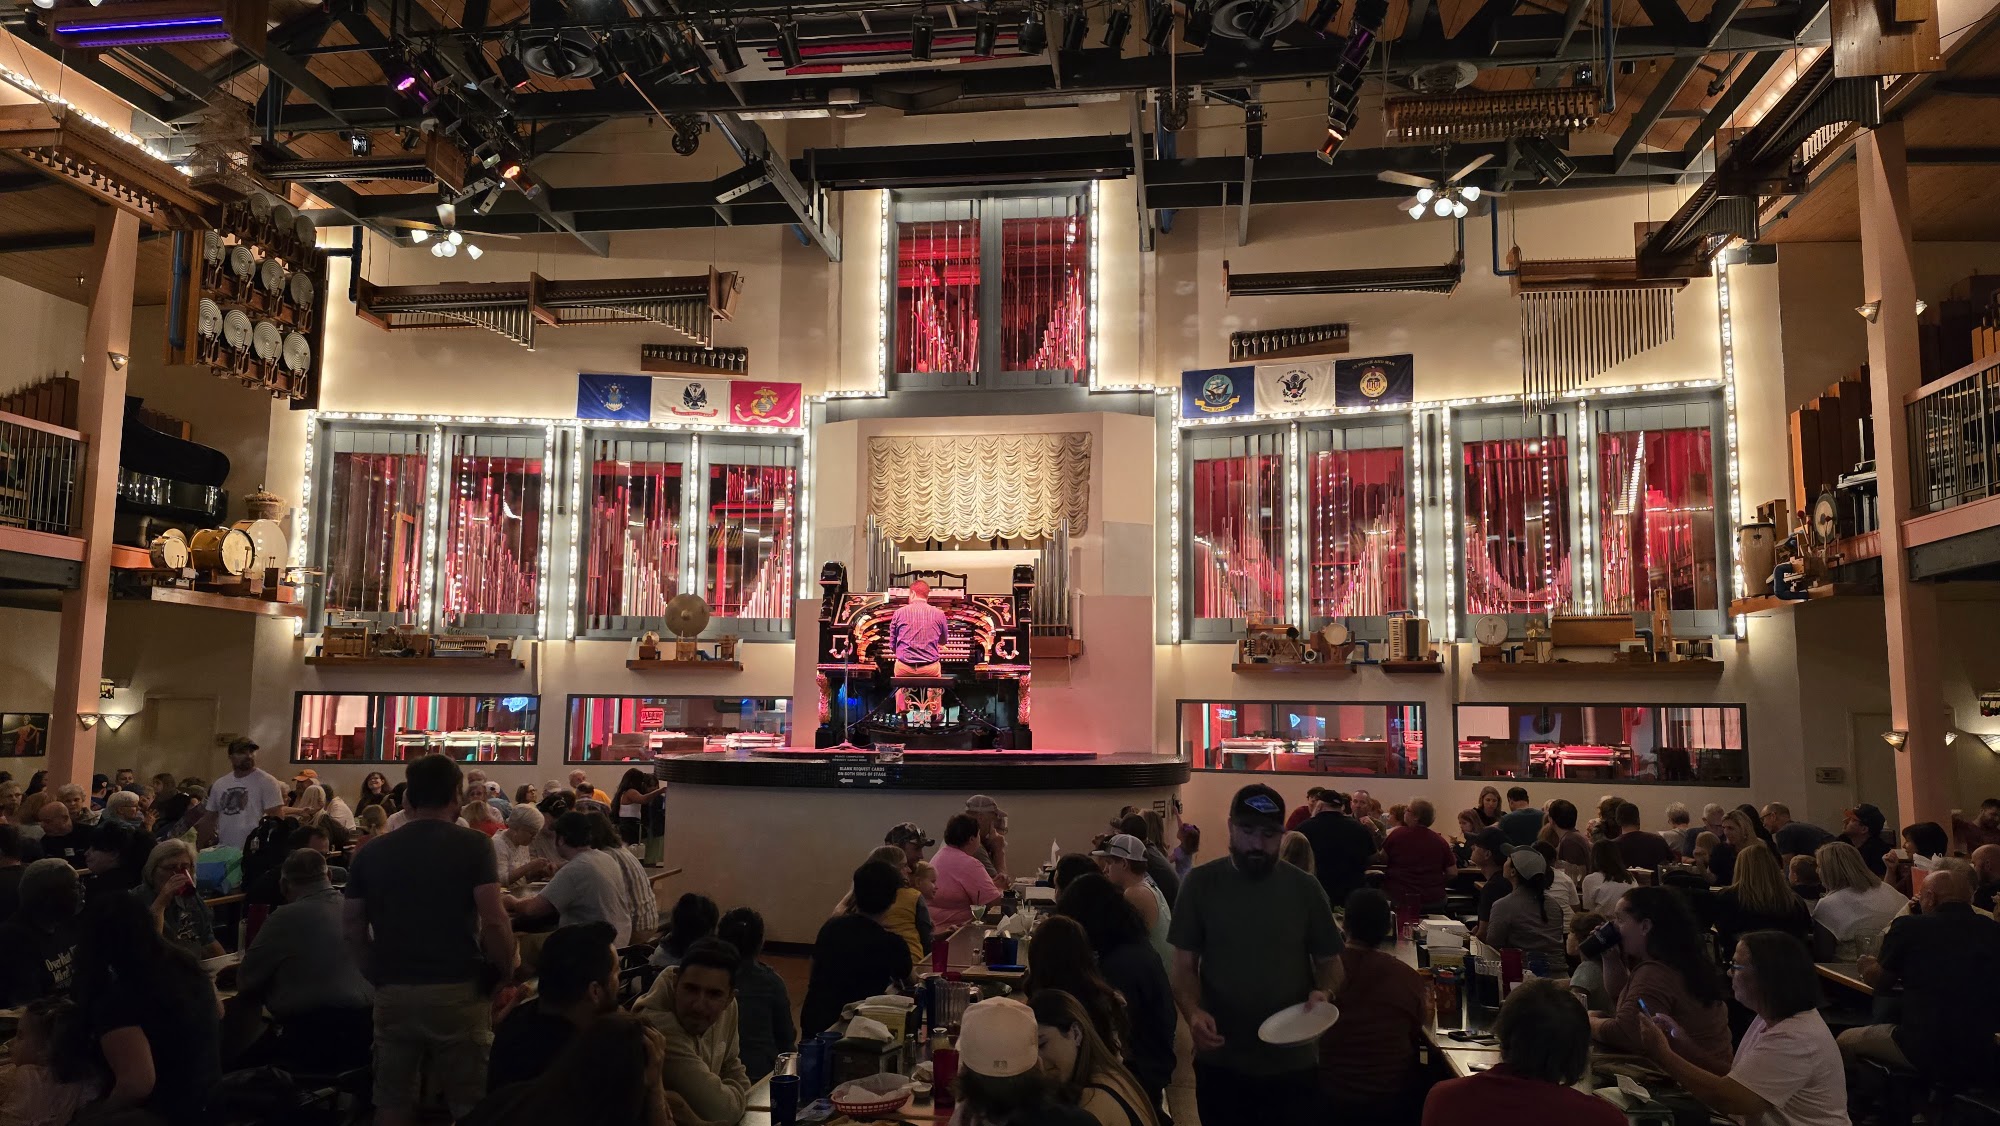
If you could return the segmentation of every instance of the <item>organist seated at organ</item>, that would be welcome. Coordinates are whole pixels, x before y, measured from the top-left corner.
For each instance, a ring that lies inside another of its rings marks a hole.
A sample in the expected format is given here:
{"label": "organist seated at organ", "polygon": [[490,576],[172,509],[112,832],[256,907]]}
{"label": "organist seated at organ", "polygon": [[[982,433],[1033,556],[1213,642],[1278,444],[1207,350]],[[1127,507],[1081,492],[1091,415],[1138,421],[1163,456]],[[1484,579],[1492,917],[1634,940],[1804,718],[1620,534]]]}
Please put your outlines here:
{"label": "organist seated at organ", "polygon": [[1030,669],[1028,657],[1033,569],[1017,565],[1008,594],[971,594],[965,588],[965,576],[941,571],[904,572],[889,576],[887,591],[849,592],[845,566],[833,561],[823,566],[818,670],[821,690],[816,746],[902,744],[912,749],[1020,749],[1029,747]]}
{"label": "organist seated at organ", "polygon": [[[929,603],[930,584],[919,577],[908,586],[908,601],[892,615],[889,628],[890,647],[893,659],[893,674],[897,679],[917,677],[944,678],[941,655],[948,630],[947,615]],[[921,695],[925,712],[935,712],[941,702],[941,691],[927,688]],[[899,690],[897,694],[898,711],[906,711],[908,707],[907,691]]]}

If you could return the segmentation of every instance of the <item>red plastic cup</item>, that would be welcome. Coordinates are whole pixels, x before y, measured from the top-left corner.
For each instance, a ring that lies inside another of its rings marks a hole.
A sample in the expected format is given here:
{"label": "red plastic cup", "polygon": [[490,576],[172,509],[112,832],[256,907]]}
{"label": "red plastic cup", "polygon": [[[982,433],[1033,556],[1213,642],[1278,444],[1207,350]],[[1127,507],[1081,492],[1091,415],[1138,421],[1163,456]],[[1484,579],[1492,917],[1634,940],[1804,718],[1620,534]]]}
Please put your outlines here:
{"label": "red plastic cup", "polygon": [[933,1103],[936,1108],[942,1110],[952,1109],[956,1104],[952,1090],[959,1064],[959,1052],[953,1048],[940,1048],[933,1052]]}

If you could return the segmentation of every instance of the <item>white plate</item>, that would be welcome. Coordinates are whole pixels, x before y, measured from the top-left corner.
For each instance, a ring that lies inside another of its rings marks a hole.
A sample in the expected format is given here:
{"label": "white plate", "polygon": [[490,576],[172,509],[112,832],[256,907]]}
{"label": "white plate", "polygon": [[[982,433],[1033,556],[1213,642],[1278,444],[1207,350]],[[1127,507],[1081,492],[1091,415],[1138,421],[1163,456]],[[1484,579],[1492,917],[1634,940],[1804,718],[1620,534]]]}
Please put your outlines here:
{"label": "white plate", "polygon": [[1337,1022],[1339,1015],[1337,1007],[1329,1003],[1314,1006],[1309,1013],[1304,1002],[1273,1013],[1259,1026],[1259,1038],[1267,1043],[1279,1046],[1290,1046],[1312,1042]]}

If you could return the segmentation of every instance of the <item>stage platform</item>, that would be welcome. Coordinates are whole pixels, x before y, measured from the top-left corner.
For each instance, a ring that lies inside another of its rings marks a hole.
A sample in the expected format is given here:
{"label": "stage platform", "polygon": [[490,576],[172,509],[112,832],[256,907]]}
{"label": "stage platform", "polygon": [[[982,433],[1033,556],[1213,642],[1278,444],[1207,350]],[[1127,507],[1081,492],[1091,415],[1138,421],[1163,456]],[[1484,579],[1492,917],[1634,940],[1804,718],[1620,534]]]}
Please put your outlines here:
{"label": "stage platform", "polygon": [[670,783],[715,786],[832,789],[890,789],[976,792],[986,790],[1078,790],[1181,785],[1189,779],[1189,764],[1177,759],[1139,753],[1109,753],[1070,749],[994,750],[905,750],[901,763],[879,763],[868,749],[785,747],[740,757],[716,753],[690,753],[659,758],[654,765],[656,777]]}

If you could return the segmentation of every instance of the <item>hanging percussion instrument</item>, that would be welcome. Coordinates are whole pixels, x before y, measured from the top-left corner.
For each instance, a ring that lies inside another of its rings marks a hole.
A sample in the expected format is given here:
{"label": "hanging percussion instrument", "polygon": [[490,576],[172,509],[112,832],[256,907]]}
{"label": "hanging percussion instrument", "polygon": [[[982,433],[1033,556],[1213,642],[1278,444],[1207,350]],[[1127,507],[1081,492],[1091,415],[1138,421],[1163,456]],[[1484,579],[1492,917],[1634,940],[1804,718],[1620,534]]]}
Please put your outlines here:
{"label": "hanging percussion instrument", "polygon": [[196,531],[189,544],[191,557],[196,567],[213,573],[239,577],[250,569],[256,557],[256,547],[250,535],[239,528],[206,528]]}

